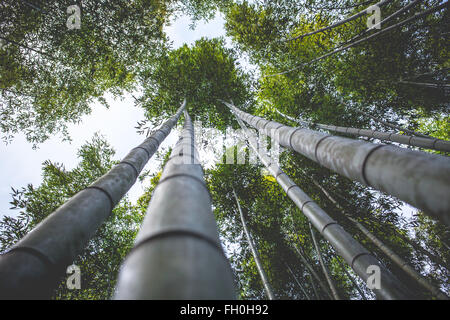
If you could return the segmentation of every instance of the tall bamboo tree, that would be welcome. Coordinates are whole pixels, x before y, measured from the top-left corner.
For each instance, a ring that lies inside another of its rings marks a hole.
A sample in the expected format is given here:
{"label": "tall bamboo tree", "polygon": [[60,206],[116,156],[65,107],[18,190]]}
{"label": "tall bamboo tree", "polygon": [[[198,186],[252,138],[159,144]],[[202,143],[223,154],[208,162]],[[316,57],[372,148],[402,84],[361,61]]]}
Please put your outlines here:
{"label": "tall bamboo tree", "polygon": [[186,110],[184,114],[185,122],[181,136],[173,150],[171,156],[164,169],[157,187],[153,192],[146,216],[136,239],[134,247],[123,264],[118,281],[116,299],[235,299],[233,277],[228,260],[223,252],[211,207],[211,198],[203,178],[203,172],[194,143],[194,128]]}
{"label": "tall bamboo tree", "polygon": [[93,184],[79,192],[38,225],[22,239],[0,257],[0,293],[3,298],[49,298],[56,286],[60,276],[65,272],[65,268],[75,259],[98,228],[111,213],[113,209],[135,182],[144,166],[170,132],[187,104],[185,100],[176,114],[169,119],[155,132],[141,144],[135,148],[118,164]]}

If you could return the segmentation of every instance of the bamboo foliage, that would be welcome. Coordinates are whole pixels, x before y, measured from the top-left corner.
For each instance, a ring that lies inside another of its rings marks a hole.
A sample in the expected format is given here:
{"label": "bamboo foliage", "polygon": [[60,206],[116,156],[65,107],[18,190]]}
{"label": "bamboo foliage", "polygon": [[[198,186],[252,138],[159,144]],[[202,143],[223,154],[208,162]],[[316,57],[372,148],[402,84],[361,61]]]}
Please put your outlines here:
{"label": "bamboo foliage", "polygon": [[257,147],[257,142],[254,137],[237,114],[236,108],[230,108],[235,111],[236,119],[243,129],[245,139],[248,140],[250,146],[257,154],[260,160],[295,204],[309,220],[312,224],[332,245],[339,254],[365,282],[369,280],[368,268],[374,266],[378,267],[382,278],[380,287],[372,289],[378,297],[385,299],[404,299],[409,297],[405,287],[372,255],[356,241],[335,221],[325,212],[307,195],[280,169],[278,165],[261,150]]}
{"label": "bamboo foliage", "polygon": [[291,127],[243,112],[230,104],[226,103],[238,116],[261,132],[271,137],[282,146],[293,150],[301,154],[325,167],[346,177],[394,196],[422,210],[450,226],[450,165],[448,157],[405,149],[390,145],[383,145],[336,136],[327,135],[320,132],[308,129]]}
{"label": "bamboo foliage", "polygon": [[96,231],[111,213],[113,209],[135,182],[144,166],[155,152],[177,122],[186,105],[185,100],[176,113],[140,145],[132,150],[123,160],[93,184],[78,193],[38,225],[6,253],[0,257],[0,297],[4,299],[49,299],[57,285],[60,277],[65,272],[65,268],[73,261]]}
{"label": "bamboo foliage", "polygon": [[420,137],[412,135],[411,136],[387,132],[382,132],[374,130],[370,130],[357,128],[336,126],[317,123],[311,123],[304,121],[295,119],[286,115],[275,109],[276,112],[287,119],[298,123],[303,126],[309,126],[340,133],[349,134],[355,136],[362,136],[386,141],[390,141],[412,146],[446,152],[450,152],[450,141],[443,140],[426,136],[427,137]]}
{"label": "bamboo foliage", "polygon": [[179,140],[173,150],[171,156],[164,169],[159,182],[152,195],[146,216],[135,241],[135,245],[124,262],[118,280],[115,299],[129,299],[133,300],[150,299],[236,299],[231,268],[221,246],[217,227],[212,211],[211,198],[203,177],[203,173],[194,144],[194,132],[191,119],[185,110],[185,123]]}

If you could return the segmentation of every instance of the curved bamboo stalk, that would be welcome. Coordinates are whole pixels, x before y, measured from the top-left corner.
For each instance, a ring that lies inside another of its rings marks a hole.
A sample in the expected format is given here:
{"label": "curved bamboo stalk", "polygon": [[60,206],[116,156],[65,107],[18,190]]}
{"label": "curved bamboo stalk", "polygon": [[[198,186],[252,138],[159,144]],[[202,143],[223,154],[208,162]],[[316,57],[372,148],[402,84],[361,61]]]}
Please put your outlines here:
{"label": "curved bamboo stalk", "polygon": [[107,173],[90,186],[79,192],[63,205],[45,219],[6,253],[0,257],[0,299],[48,299],[58,284],[59,277],[64,273],[67,267],[83,249],[88,241],[111,213],[113,209],[135,182],[142,169],[177,122],[186,104],[185,100],[175,115],[168,120],[150,137],[137,147],[131,150],[127,156]]}
{"label": "curved bamboo stalk", "polygon": [[261,261],[255,244],[252,239],[246,223],[244,215],[237,196],[233,188],[233,195],[235,199],[239,213],[243,228],[245,234],[249,245],[251,249],[253,257],[255,261],[256,266],[264,287],[266,294],[270,301],[275,299],[274,293],[273,295],[273,290],[268,280],[267,274],[265,272]]}
{"label": "curved bamboo stalk", "polygon": [[257,142],[251,134],[248,129],[238,115],[235,107],[231,108],[235,113],[238,122],[242,128],[251,148],[255,151],[262,162],[287,194],[320,233],[332,244],[335,249],[361,278],[365,281],[369,280],[368,268],[375,266],[379,267],[382,278],[381,287],[373,289],[376,295],[384,299],[404,299],[408,297],[408,293],[404,287],[380,262],[355,240],[307,195],[261,150],[258,149]]}
{"label": "curved bamboo stalk", "polygon": [[402,270],[407,274],[413,279],[421,286],[425,289],[433,294],[437,298],[441,300],[448,300],[448,297],[437,288],[431,284],[412,267],[379,239],[362,225],[361,223],[349,215],[347,211],[328,193],[329,192],[312,177],[311,180],[325,195],[344,215],[348,219],[374,244],[387,256]]}
{"label": "curved bamboo stalk", "polygon": [[312,224],[309,224],[311,235],[313,242],[318,258],[320,264],[322,269],[323,273],[324,274],[330,289],[335,300],[341,300],[341,299],[336,288],[334,283],[329,273],[329,271],[323,259],[314,231],[311,225]]}
{"label": "curved bamboo stalk", "polygon": [[203,173],[194,144],[194,129],[190,118],[185,110],[185,124],[179,140],[173,150],[171,156],[164,169],[159,182],[152,195],[145,218],[135,241],[135,245],[123,263],[117,284],[115,299],[139,300],[144,299],[174,299],[178,300],[195,299],[235,299],[235,293],[232,270],[221,246],[217,227],[212,210],[211,198],[203,177]]}
{"label": "curved bamboo stalk", "polygon": [[416,207],[450,225],[450,163],[449,158],[439,155],[405,149],[390,145],[383,145],[336,136],[326,135],[317,131],[301,128],[295,128],[246,113],[225,102],[238,116],[264,134],[268,135],[283,146],[299,153],[329,169],[346,177],[387,193],[396,197]]}

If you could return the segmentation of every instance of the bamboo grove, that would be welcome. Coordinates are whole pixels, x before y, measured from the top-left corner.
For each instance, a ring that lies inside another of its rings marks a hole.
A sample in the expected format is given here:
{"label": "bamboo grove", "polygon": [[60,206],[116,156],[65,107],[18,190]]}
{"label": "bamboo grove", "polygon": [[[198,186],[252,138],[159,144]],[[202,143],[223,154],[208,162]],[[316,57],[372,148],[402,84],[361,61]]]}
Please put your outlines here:
{"label": "bamboo grove", "polygon": [[[41,185],[12,190],[12,206],[21,212],[15,217],[3,216],[0,225],[0,299],[267,299],[322,300],[371,299],[449,299],[450,289],[448,283],[450,251],[450,132],[448,90],[448,1],[419,0],[341,1],[220,1],[216,0],[78,1],[82,18],[79,29],[67,31],[66,22],[70,1],[21,1],[0,2],[0,112],[2,139],[10,143],[20,133],[36,148],[58,132],[64,140],[71,140],[66,127],[90,113],[93,101],[108,105],[104,95],[130,96],[146,116],[135,129],[148,135],[121,160],[113,160],[114,150],[97,134],[79,150],[80,165],[71,170],[49,160],[43,164]],[[213,18],[219,11],[223,16],[227,38],[201,39],[174,49],[163,29],[175,15],[188,15],[193,25]],[[82,289],[69,290],[66,281],[69,264],[81,269]],[[133,204],[126,194],[137,181],[148,181],[144,194]],[[369,29],[367,24],[375,7],[381,11],[380,27]],[[167,149],[160,146],[167,137],[176,135],[179,140]],[[232,141],[215,140],[233,131]],[[153,157],[160,166],[148,168]],[[215,136],[205,134],[211,128]]]}

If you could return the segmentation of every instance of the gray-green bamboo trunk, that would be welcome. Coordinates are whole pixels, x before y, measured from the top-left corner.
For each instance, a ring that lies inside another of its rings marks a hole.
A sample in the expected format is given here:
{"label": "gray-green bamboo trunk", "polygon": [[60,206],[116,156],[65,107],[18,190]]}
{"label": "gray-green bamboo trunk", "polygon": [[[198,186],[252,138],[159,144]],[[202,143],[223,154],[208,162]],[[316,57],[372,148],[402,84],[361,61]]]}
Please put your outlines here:
{"label": "gray-green bamboo trunk", "polygon": [[284,173],[275,162],[266,155],[264,151],[258,148],[257,142],[236,112],[236,119],[243,129],[245,138],[249,141],[250,146],[256,153],[261,161],[287,194],[304,214],[312,224],[332,245],[338,253],[366,283],[369,279],[371,275],[367,271],[374,266],[378,267],[380,271],[381,281],[379,287],[373,287],[372,289],[378,297],[385,299],[404,299],[410,297],[406,289],[380,262],[355,240],[335,221],[325,212],[307,195]]}
{"label": "gray-green bamboo trunk", "polygon": [[235,291],[232,270],[220,244],[217,226],[212,211],[210,195],[204,180],[202,168],[198,161],[197,154],[194,144],[194,130],[189,115],[185,111],[185,123],[180,139],[172,151],[172,155],[164,169],[159,182],[152,195],[145,219],[137,236],[134,247],[124,262],[118,280],[115,299],[129,299],[133,300],[148,299],[235,299]]}
{"label": "gray-green bamboo trunk", "polygon": [[324,275],[326,279],[333,296],[334,300],[341,300],[341,299],[333,281],[330,274],[328,269],[322,256],[318,242],[311,224],[309,224],[311,235],[313,242],[318,258],[320,264]]}
{"label": "gray-green bamboo trunk", "polygon": [[238,116],[264,134],[270,136],[284,147],[291,149],[303,155],[325,167],[346,177],[387,193],[396,197],[422,210],[450,226],[450,164],[450,159],[443,156],[405,149],[390,145],[381,145],[342,137],[327,135],[320,132],[303,128],[294,128],[272,121],[248,114],[225,102]]}
{"label": "gray-green bamboo trunk", "polygon": [[0,299],[49,299],[57,285],[60,278],[65,272],[68,265],[72,264],[77,255],[82,251],[88,241],[111,213],[113,209],[135,182],[140,172],[176,123],[186,105],[185,100],[176,114],[167,121],[155,132],[140,145],[132,150],[123,160],[93,184],[78,193],[44,220],[0,258]]}
{"label": "gray-green bamboo trunk", "polygon": [[311,298],[308,294],[306,290],[298,279],[295,275],[290,267],[286,262],[285,265],[287,267],[288,271],[295,281],[301,290],[303,294],[307,300],[311,300]]}

